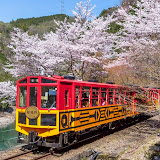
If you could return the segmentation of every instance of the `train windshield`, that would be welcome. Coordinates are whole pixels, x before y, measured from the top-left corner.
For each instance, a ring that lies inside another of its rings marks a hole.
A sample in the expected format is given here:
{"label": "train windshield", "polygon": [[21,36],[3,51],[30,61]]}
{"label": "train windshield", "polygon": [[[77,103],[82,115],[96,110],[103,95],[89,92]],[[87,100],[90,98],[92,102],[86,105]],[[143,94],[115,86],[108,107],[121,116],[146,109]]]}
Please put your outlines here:
{"label": "train windshield", "polygon": [[30,87],[30,101],[29,105],[32,106],[37,106],[37,87]]}
{"label": "train windshield", "polygon": [[56,103],[57,91],[57,87],[54,87],[45,86],[41,87],[41,108],[47,108],[49,109],[56,108]]}
{"label": "train windshield", "polygon": [[23,87],[19,87],[19,107],[26,107],[27,105],[27,87],[25,86]]}

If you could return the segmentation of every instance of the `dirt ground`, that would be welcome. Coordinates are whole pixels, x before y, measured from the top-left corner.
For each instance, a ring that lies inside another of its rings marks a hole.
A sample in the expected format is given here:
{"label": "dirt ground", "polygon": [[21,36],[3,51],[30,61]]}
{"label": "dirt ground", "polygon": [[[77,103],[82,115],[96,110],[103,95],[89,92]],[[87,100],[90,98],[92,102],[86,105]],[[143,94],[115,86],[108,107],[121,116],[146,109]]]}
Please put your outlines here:
{"label": "dirt ground", "polygon": [[[55,158],[55,157],[48,159],[61,160],[66,160],[72,158],[78,154],[80,154],[85,151],[91,149],[93,149],[98,152],[102,152],[103,154],[112,155],[118,155],[118,160],[126,159],[133,160],[146,160],[146,154],[150,146],[154,145],[155,143],[160,141],[160,137],[157,136],[157,134],[160,129],[160,115],[153,117],[124,129],[120,130],[109,135],[104,136],[104,137],[87,144],[81,145],[80,147],[72,149],[67,152],[65,152],[63,156]],[[14,149],[2,152],[0,152],[0,155],[1,159],[15,154],[16,153],[20,152],[18,148],[16,150],[14,147]]]}

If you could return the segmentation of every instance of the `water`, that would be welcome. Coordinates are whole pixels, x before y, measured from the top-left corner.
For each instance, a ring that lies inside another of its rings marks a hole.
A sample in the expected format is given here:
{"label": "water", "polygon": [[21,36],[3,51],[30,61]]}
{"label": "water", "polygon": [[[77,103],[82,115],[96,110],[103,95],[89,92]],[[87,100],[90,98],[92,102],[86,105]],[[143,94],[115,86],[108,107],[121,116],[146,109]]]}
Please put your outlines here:
{"label": "water", "polygon": [[18,133],[19,132],[15,131],[15,123],[12,123],[14,124],[8,125],[8,126],[4,128],[0,128],[0,151],[8,149],[14,146],[18,145],[17,142]]}

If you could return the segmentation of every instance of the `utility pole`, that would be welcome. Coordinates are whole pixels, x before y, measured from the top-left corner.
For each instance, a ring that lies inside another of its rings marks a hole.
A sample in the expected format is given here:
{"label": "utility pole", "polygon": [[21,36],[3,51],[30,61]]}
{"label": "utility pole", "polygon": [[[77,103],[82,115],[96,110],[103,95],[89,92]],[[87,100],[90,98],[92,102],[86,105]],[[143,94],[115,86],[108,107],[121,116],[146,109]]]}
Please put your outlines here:
{"label": "utility pole", "polygon": [[64,0],[61,0],[61,14],[64,14]]}

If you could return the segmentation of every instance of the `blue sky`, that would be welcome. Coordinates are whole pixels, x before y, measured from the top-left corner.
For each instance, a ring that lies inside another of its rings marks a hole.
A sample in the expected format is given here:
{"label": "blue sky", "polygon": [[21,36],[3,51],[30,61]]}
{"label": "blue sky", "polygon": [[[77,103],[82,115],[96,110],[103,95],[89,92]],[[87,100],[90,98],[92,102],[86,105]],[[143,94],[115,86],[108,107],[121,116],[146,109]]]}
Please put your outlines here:
{"label": "blue sky", "polygon": [[[60,14],[61,12],[61,0],[0,0],[0,21],[6,22],[10,22],[11,20],[15,20],[19,18],[25,18],[38,17],[51,15],[56,14]],[[103,9],[107,9],[107,8],[119,5],[121,0],[93,0],[90,2],[94,5],[96,5],[96,7],[94,10],[95,15],[98,16],[101,12]],[[64,2],[64,12],[62,13],[72,16],[72,10],[74,10],[77,2],[82,1],[80,0],[63,0]],[[81,0],[83,1],[85,0]]]}

